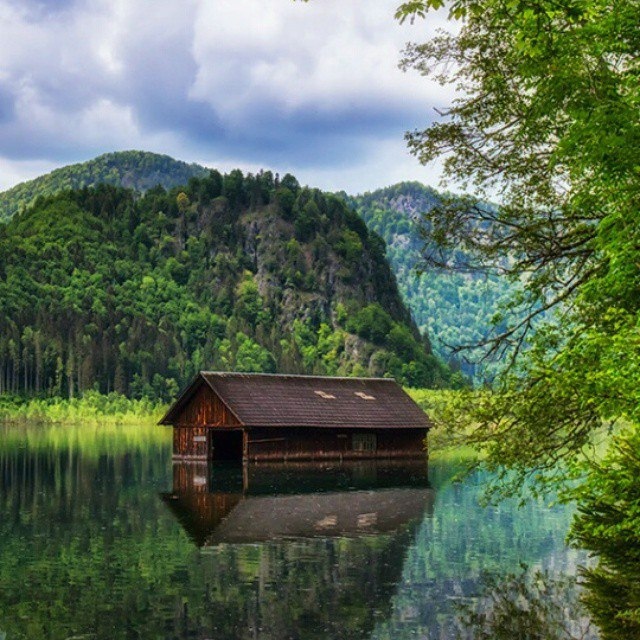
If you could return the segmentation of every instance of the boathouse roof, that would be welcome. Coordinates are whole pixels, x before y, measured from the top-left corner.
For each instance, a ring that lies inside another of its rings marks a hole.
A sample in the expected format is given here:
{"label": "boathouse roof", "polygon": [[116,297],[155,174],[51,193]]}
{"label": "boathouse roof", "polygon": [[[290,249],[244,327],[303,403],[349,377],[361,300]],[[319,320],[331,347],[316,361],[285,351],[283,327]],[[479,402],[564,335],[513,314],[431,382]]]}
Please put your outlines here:
{"label": "boathouse roof", "polygon": [[428,428],[433,426],[427,416],[393,379],[377,378],[326,377],[282,374],[257,374],[201,371],[180,395],[160,422],[164,425],[176,424],[184,409],[199,390],[205,385],[215,394],[242,426],[251,427],[329,427],[352,428]]}

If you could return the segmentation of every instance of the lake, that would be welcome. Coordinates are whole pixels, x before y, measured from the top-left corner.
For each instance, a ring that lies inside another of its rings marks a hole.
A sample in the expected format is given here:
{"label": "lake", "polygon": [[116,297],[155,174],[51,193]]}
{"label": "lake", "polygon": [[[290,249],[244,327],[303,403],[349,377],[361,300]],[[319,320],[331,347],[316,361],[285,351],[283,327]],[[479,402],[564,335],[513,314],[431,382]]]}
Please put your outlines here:
{"label": "lake", "polygon": [[[514,500],[485,508],[479,503],[487,478],[480,473],[455,482],[463,460],[433,458],[429,464],[374,463],[248,466],[172,464],[170,431],[156,427],[0,426],[0,639],[113,639],[117,638],[192,639],[343,639],[476,638],[487,625],[500,624],[502,607],[529,597],[544,623],[578,638],[589,621],[574,606],[577,593],[572,579],[587,556],[564,543],[572,509],[531,500],[520,509]],[[508,613],[509,624],[533,625]],[[584,638],[595,638],[595,631],[586,631]]]}

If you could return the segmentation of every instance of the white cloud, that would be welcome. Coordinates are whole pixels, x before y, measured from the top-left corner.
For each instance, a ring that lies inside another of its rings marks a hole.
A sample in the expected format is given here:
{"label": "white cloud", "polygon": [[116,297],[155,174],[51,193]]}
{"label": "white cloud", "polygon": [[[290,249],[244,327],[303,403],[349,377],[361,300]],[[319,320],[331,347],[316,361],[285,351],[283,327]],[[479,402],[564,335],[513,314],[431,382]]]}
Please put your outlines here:
{"label": "white cloud", "polygon": [[392,19],[396,0],[385,0],[365,5],[359,1],[325,0],[306,4],[290,2],[255,0],[220,0],[216,2],[201,1],[196,21],[193,51],[199,69],[190,95],[206,101],[228,121],[239,124],[245,114],[254,112],[261,104],[268,103],[286,115],[298,109],[314,109],[321,113],[346,111],[360,105],[365,112],[381,102],[400,110],[423,109],[426,102],[443,100],[445,93],[438,85],[401,72],[397,67],[400,51],[408,37],[416,33],[415,27],[400,28]]}
{"label": "white cloud", "polygon": [[389,182],[388,176],[407,179],[425,172],[406,152],[402,138],[404,130],[426,125],[433,114],[432,107],[447,104],[451,93],[415,74],[403,74],[397,67],[400,51],[408,39],[423,39],[444,23],[440,14],[414,25],[399,25],[392,19],[398,0],[314,0],[309,3],[275,0],[92,0],[62,3],[54,10],[35,0],[0,0],[0,159],[9,176],[23,175],[30,167],[60,165],[116,149],[137,148],[161,151],[184,159],[211,158],[210,164],[234,163],[247,167],[284,165],[312,184],[353,190]]}
{"label": "white cloud", "polygon": [[441,167],[439,163],[423,166],[409,153],[401,137],[396,136],[375,143],[366,155],[365,159],[357,164],[339,168],[326,167],[298,172],[299,179],[303,182],[331,191],[344,191],[353,194],[371,191],[400,182],[416,180],[428,185],[438,188],[440,179]]}

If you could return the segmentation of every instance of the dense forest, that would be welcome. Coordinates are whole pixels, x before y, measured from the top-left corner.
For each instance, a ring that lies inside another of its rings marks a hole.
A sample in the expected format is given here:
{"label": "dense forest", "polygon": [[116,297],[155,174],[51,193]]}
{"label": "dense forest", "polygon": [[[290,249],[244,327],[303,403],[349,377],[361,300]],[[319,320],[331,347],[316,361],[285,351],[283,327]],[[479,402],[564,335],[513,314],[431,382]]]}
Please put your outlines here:
{"label": "dense forest", "polygon": [[290,174],[280,179],[269,172],[245,176],[238,169],[224,176],[213,170],[204,179],[192,178],[187,186],[167,191],[159,185],[140,197],[130,190],[104,185],[38,198],[34,206],[0,227],[0,391],[74,396],[89,389],[120,392],[136,397],[169,398],[199,369],[354,375],[392,375],[408,385],[435,387],[461,383],[461,374],[452,374],[431,352],[429,343],[419,332],[402,300],[385,257],[385,244],[340,198],[301,186]]}
{"label": "dense forest", "polygon": [[[369,228],[385,240],[387,247],[386,254],[397,280],[400,291],[422,334],[429,336],[435,353],[456,368],[460,367],[465,374],[479,378],[493,371],[487,363],[477,365],[470,354],[457,358],[452,357],[451,345],[473,344],[485,337],[498,313],[499,304],[514,288],[503,279],[478,273],[458,273],[429,270],[419,273],[424,242],[420,232],[421,214],[440,202],[440,196],[435,190],[416,182],[406,182],[358,196],[339,194],[364,220]],[[53,195],[65,189],[75,189],[104,183],[133,189],[140,194],[159,184],[168,189],[185,184],[193,177],[203,178],[209,171],[197,164],[188,164],[166,156],[140,151],[128,151],[106,154],[87,162],[67,166],[0,194],[0,220],[9,218],[39,196]]]}
{"label": "dense forest", "polygon": [[[417,182],[404,182],[393,186],[354,197],[341,194],[366,222],[369,228],[382,236],[387,245],[387,255],[398,281],[399,288],[421,331],[430,336],[435,352],[445,359],[451,359],[453,346],[476,344],[484,339],[495,322],[499,322],[500,305],[515,289],[515,285],[501,277],[473,271],[437,271],[429,268],[421,269],[424,252],[423,223],[422,215],[440,203],[442,197],[434,190]],[[461,361],[464,372],[471,375],[485,375],[493,369],[486,363],[480,366],[473,361],[473,354],[464,354],[469,362]]]}
{"label": "dense forest", "polygon": [[95,186],[102,183],[134,189],[139,192],[143,192],[155,186],[160,185],[167,189],[187,183],[190,178],[207,176],[208,170],[198,164],[189,164],[164,155],[140,151],[125,151],[105,154],[86,162],[66,166],[55,170],[50,173],[20,184],[0,194],[0,221],[8,219],[34,202],[38,196],[52,195],[62,190]]}

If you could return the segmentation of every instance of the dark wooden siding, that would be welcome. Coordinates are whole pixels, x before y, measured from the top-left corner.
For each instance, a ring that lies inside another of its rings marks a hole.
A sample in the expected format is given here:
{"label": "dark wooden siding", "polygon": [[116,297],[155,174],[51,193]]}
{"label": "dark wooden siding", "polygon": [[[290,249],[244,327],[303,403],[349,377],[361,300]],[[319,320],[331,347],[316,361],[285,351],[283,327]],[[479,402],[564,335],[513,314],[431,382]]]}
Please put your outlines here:
{"label": "dark wooden siding", "polygon": [[208,441],[209,437],[207,433],[208,429],[203,426],[198,427],[174,427],[173,434],[173,456],[179,458],[196,458],[207,459],[209,450]]}
{"label": "dark wooden siding", "polygon": [[[254,461],[285,460],[393,458],[426,456],[426,442],[427,429],[369,430],[314,428],[262,428],[247,431],[247,458]],[[375,436],[375,450],[354,450],[354,440],[358,440],[360,436],[370,437]]]}
{"label": "dark wooden siding", "polygon": [[226,406],[220,399],[207,385],[202,384],[187,404],[183,408],[175,422],[175,426],[179,427],[184,426],[236,426],[240,424],[236,417],[230,412]]}
{"label": "dark wooden siding", "polygon": [[173,442],[173,453],[175,458],[188,460],[237,457],[256,461],[279,460],[300,460],[398,458],[425,456],[426,428],[411,429],[401,428],[355,428],[351,426],[342,428],[326,427],[257,427],[245,433],[244,442],[233,436],[232,430],[243,427],[215,392],[206,385],[201,385],[180,411],[174,427]]}

